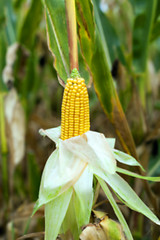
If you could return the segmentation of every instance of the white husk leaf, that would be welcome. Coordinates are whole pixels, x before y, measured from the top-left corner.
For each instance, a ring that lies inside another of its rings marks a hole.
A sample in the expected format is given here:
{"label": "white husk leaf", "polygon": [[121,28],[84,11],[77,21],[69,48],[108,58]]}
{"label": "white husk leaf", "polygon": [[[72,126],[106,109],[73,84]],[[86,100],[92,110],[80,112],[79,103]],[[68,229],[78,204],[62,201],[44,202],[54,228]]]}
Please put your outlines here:
{"label": "white husk leaf", "polygon": [[[65,139],[64,143],[69,150],[75,155],[79,158],[88,163],[90,168],[93,169],[93,168],[103,172],[107,172],[112,174],[115,173],[116,169],[116,160],[115,160],[111,149],[107,143],[103,135],[101,134],[96,134],[96,139],[94,143],[93,144],[92,137],[94,140],[95,136],[94,132],[89,131],[81,136],[74,137],[66,140]],[[95,143],[96,143],[102,151],[99,151],[98,147],[94,146],[96,145]]]}
{"label": "white husk leaf", "polygon": [[115,145],[115,143],[116,139],[114,138],[106,138],[106,140],[111,149],[114,149]]}
{"label": "white husk leaf", "polygon": [[48,130],[40,129],[39,132],[42,136],[46,136],[56,143],[58,143],[59,139],[61,135],[61,128],[59,125],[59,127],[47,129]]}
{"label": "white husk leaf", "polygon": [[92,188],[93,182],[93,173],[91,172],[90,171],[88,167],[87,167],[80,178],[79,179],[74,186],[75,194],[74,202],[75,210],[77,221],[79,228],[89,223],[90,216],[93,202],[93,186]]}
{"label": "white husk leaf", "polygon": [[106,139],[104,135],[93,131],[88,131],[88,132],[84,134],[87,136],[87,140],[88,144],[93,150],[97,156],[98,157],[98,161],[101,166],[101,167],[107,169],[105,170],[110,172],[108,173],[115,173],[116,169],[116,161],[113,154],[112,150],[109,145],[106,141]]}
{"label": "white husk leaf", "polygon": [[66,213],[72,196],[73,190],[74,189],[70,188],[58,197],[45,205],[45,240],[55,240],[60,230],[61,225],[64,219]]}
{"label": "white husk leaf", "polygon": [[87,165],[86,163],[82,161],[73,154],[67,149],[66,148],[63,141],[59,139],[59,148],[54,151],[49,158],[46,163],[43,173],[40,187],[39,200],[39,206],[45,204],[53,199],[57,197],[65,191],[70,187],[74,185],[75,183],[79,178],[83,172]]}
{"label": "white husk leaf", "polygon": [[122,163],[132,166],[139,166],[144,170],[142,166],[136,159],[129,155],[116,149],[112,150],[114,151],[114,156],[116,160]]}

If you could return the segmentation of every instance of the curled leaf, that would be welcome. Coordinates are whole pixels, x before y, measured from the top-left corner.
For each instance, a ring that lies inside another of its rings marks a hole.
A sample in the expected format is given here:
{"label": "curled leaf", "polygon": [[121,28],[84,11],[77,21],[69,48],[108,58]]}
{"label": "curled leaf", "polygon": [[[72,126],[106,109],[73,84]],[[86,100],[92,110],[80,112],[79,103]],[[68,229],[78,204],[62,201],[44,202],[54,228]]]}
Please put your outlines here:
{"label": "curled leaf", "polygon": [[122,163],[132,166],[137,166],[141,167],[142,170],[144,170],[144,169],[140,163],[133,157],[130,155],[116,149],[114,149],[114,156],[116,160]]}

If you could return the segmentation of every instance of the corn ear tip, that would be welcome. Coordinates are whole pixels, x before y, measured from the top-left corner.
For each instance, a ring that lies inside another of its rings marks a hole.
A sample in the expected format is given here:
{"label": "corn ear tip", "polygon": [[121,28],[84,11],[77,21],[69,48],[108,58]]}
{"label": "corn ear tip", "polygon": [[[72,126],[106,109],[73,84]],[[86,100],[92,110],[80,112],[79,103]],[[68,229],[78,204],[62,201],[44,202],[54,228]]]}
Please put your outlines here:
{"label": "corn ear tip", "polygon": [[80,78],[80,75],[77,69],[75,68],[74,68],[71,73],[70,77],[74,79],[76,78]]}

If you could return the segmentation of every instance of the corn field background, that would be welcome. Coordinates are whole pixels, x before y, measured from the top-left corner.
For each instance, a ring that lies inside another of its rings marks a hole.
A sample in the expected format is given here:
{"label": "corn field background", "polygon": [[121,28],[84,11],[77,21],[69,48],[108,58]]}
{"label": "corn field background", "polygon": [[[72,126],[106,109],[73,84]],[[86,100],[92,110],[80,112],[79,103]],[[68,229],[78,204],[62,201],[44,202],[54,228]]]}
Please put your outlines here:
{"label": "corn field background", "polygon": [[[64,0],[11,0],[0,0],[0,7],[0,207],[0,240],[5,239],[9,240],[22,239],[44,239],[44,208],[40,209],[32,219],[31,216],[34,204],[37,199],[41,175],[47,158],[55,148],[52,142],[41,137],[38,132],[40,128],[46,129],[60,125],[63,88],[70,73],[68,42]],[[135,157],[143,166],[148,176],[160,176],[160,0],[76,0],[77,33],[78,39],[79,71],[81,75],[85,80],[88,87],[90,101],[91,129],[105,134],[106,137],[116,137],[116,148],[121,150]],[[129,225],[135,240],[160,240],[160,228],[138,213],[130,210],[116,199]],[[150,207],[155,214],[160,218],[160,183],[145,183],[141,180],[128,177],[122,175],[146,204]],[[93,234],[92,240],[100,239],[96,236],[98,229],[102,230],[101,226],[103,211],[109,218],[119,223],[102,190],[94,204],[90,223],[97,225],[91,225],[87,237],[81,236],[81,240],[87,240]],[[119,239],[114,237],[112,231],[113,225],[107,227],[108,236],[104,235],[101,239]],[[140,173],[138,168],[134,168],[135,172]],[[66,239],[62,235],[60,239]]]}

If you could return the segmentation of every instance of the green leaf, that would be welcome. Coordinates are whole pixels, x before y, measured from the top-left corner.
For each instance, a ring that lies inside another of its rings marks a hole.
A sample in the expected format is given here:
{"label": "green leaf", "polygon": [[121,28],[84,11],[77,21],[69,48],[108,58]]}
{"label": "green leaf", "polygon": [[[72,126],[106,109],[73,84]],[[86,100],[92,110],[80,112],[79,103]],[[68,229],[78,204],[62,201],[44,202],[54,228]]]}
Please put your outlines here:
{"label": "green leaf", "polygon": [[[31,51],[29,56],[26,62],[26,70],[25,75],[23,80],[23,84],[18,84],[18,80],[16,83],[16,86],[20,88],[19,92],[21,92],[22,99],[24,108],[26,113],[26,118],[28,118],[30,113],[33,111],[34,103],[35,105],[35,100],[37,93],[36,88],[38,88],[40,81],[39,77],[36,70],[39,58],[38,60],[38,58],[37,53],[35,49],[35,44],[34,42],[33,45],[30,50]],[[18,60],[22,59],[22,56],[19,56]],[[31,46],[32,44],[31,39],[29,39]],[[18,63],[17,61],[17,67],[19,66],[20,62]]]}
{"label": "green leaf", "polygon": [[151,41],[153,41],[157,39],[160,35],[160,17],[154,25],[152,31]]}
{"label": "green leaf", "polygon": [[70,70],[69,63],[69,50],[67,34],[67,27],[65,13],[65,5],[63,0],[57,0],[53,1],[49,0],[45,0],[44,3],[45,3],[46,11],[46,16],[47,32],[48,42],[49,48],[55,58],[54,62],[54,66],[60,77],[64,82],[69,76]]}
{"label": "green leaf", "polygon": [[148,1],[144,0],[138,1],[140,0],[136,0],[132,2],[133,4],[135,15],[133,31],[133,51],[132,49],[134,71],[138,73],[142,73],[145,72],[146,68],[148,53],[149,42],[152,28],[153,21],[154,19],[157,1],[157,0]]}
{"label": "green leaf", "polygon": [[158,0],[157,0],[157,4],[156,9],[154,22],[152,28],[152,32],[150,40],[153,41],[159,37],[160,33],[160,1]]}
{"label": "green leaf", "polygon": [[25,0],[14,0],[14,1],[13,5],[14,3],[14,7],[17,11],[18,10],[22,7],[23,2],[25,2]]}
{"label": "green leaf", "polygon": [[76,11],[78,26],[78,33],[80,41],[81,48],[86,61],[89,66],[90,66],[92,57],[93,56],[94,46],[94,32],[95,28],[93,14],[93,8],[92,4],[90,0],[76,0]]}
{"label": "green leaf", "polygon": [[144,170],[144,168],[142,166],[136,159],[129,155],[123,152],[116,149],[112,150],[114,151],[114,155],[117,161],[118,161],[125,164],[132,166],[137,166],[141,167],[142,170]]}
{"label": "green leaf", "polygon": [[5,91],[6,91],[6,87],[3,81],[2,76],[3,70],[5,66],[6,49],[7,47],[5,33],[2,28],[0,31],[0,92]]}
{"label": "green leaf", "polygon": [[31,216],[32,218],[34,215],[38,210],[41,206],[39,203],[39,200],[37,200],[34,205],[33,210]]}
{"label": "green leaf", "polygon": [[155,13],[155,17],[154,21],[155,21],[159,18],[160,14],[160,1],[158,0],[157,1],[156,9]]}
{"label": "green leaf", "polygon": [[111,69],[111,62],[108,48],[107,41],[105,39],[104,29],[103,28],[99,14],[97,5],[96,4],[96,0],[92,1],[94,2],[94,11],[96,23],[96,33],[98,33],[99,37],[100,37],[103,50],[105,55],[107,59],[108,64],[108,68]]}
{"label": "green leaf", "polygon": [[[68,39],[67,30],[66,18],[65,9],[65,4],[64,0],[54,0],[56,1],[48,0],[44,0],[44,4],[46,9],[46,16],[47,32],[48,42],[49,48],[52,53],[54,57],[54,66],[60,79],[64,81],[66,83],[67,79],[70,75],[69,53]],[[83,58],[79,50],[79,70],[81,77],[85,78],[86,84],[87,84],[89,80],[89,75]]]}
{"label": "green leaf", "polygon": [[111,75],[108,65],[108,61],[107,61],[106,57],[101,41],[99,34],[97,32],[96,37],[95,50],[93,58],[91,67],[93,76],[95,89],[101,102],[101,103],[110,119],[111,119],[111,115],[113,110],[112,102],[112,98],[115,98],[115,91],[112,78]]}
{"label": "green leaf", "polygon": [[45,205],[45,240],[55,240],[60,230],[60,228],[66,214],[70,201],[72,196],[73,190],[74,189],[70,188],[68,190],[54,200]]}
{"label": "green leaf", "polygon": [[1,143],[0,149],[1,159],[1,167],[2,185],[2,192],[4,196],[4,199],[7,203],[8,201],[9,194],[8,183],[8,179],[9,181],[8,174],[8,153],[7,141],[6,130],[5,118],[4,103],[4,94],[5,93],[1,92],[3,89],[0,89],[0,139]]}
{"label": "green leaf", "polygon": [[133,240],[133,238],[129,228],[124,217],[123,216],[121,212],[112,195],[109,189],[106,184],[101,178],[96,176],[97,179],[101,186],[109,201],[119,221],[122,226],[128,240]]}
{"label": "green leaf", "polygon": [[4,12],[5,6],[5,1],[3,0],[1,1],[0,2],[0,29],[2,29],[5,23],[5,19],[6,21],[5,16],[5,10]]}
{"label": "green leaf", "polygon": [[150,41],[153,41],[159,37],[160,33],[160,1],[158,0],[157,1],[157,2],[155,14],[154,21],[152,27],[152,35],[151,33]]}
{"label": "green leaf", "polygon": [[117,172],[122,173],[126,175],[127,175],[138,178],[150,181],[156,182],[160,182],[160,177],[156,177],[142,176],[133,172],[127,170],[117,167]]}
{"label": "green leaf", "polygon": [[5,7],[6,23],[6,32],[7,38],[9,45],[14,44],[12,43],[16,42],[16,16],[13,11],[12,1],[11,0],[7,0],[6,2],[5,0]]}
{"label": "green leaf", "polygon": [[88,69],[85,62],[84,57],[83,58],[82,54],[80,50],[80,46],[79,41],[78,39],[78,54],[79,66],[79,70],[81,77],[83,77],[85,80],[86,85],[89,85],[90,83],[90,75],[88,71]]}
{"label": "green leaf", "polygon": [[143,202],[138,196],[132,189],[124,179],[122,178],[117,174],[105,174],[104,176],[102,173],[100,177],[104,179],[110,186],[127,204],[129,206],[136,211],[141,213],[157,224],[160,225],[160,220],[154,214]]}
{"label": "green leaf", "polygon": [[21,26],[21,28],[19,33],[19,37],[18,38],[20,43],[24,44],[26,47],[31,48],[34,40],[35,40],[35,35],[38,27],[43,15],[42,8],[42,4],[40,0],[32,0],[31,5],[25,17]]}
{"label": "green leaf", "polygon": [[99,99],[104,110],[110,121],[114,126],[118,137],[121,144],[125,152],[129,153],[130,154],[136,158],[136,151],[134,143],[128,124],[121,105],[116,91],[114,86],[113,81],[108,65],[108,60],[105,53],[100,37],[97,29],[95,48],[94,56],[93,56],[91,68],[92,70],[93,77],[95,89],[97,93]]}
{"label": "green leaf", "polygon": [[[96,36],[92,36],[93,28],[90,27],[90,22],[93,22],[93,20],[90,16],[91,12],[93,15],[92,5],[89,5],[88,0],[86,5],[89,12],[89,17],[80,10],[77,14],[77,18],[79,26],[79,35],[81,47],[84,56],[92,74],[94,82],[94,86],[102,106],[103,106],[105,112],[109,119],[114,125],[116,129],[117,134],[124,150],[128,153],[136,157],[136,152],[135,147],[132,136],[129,129],[128,125],[117,94],[114,86],[112,77],[110,71],[109,66],[110,58],[109,60],[108,48],[105,40],[102,26],[100,21],[98,21],[96,29]],[[97,10],[94,5],[94,12],[97,16]],[[83,7],[83,0],[81,4]]]}
{"label": "green leaf", "polygon": [[[98,0],[94,0],[95,18],[97,25],[100,31],[101,37],[106,43],[102,43],[105,44],[109,47],[107,47],[109,54],[108,58],[108,62],[110,61],[109,58],[110,57],[112,64],[114,61],[114,60],[118,58],[125,66],[126,63],[125,58],[123,53],[121,43],[116,31],[109,20],[106,14],[103,13],[100,9],[100,1]],[[101,31],[100,29],[101,27],[102,29]]]}

